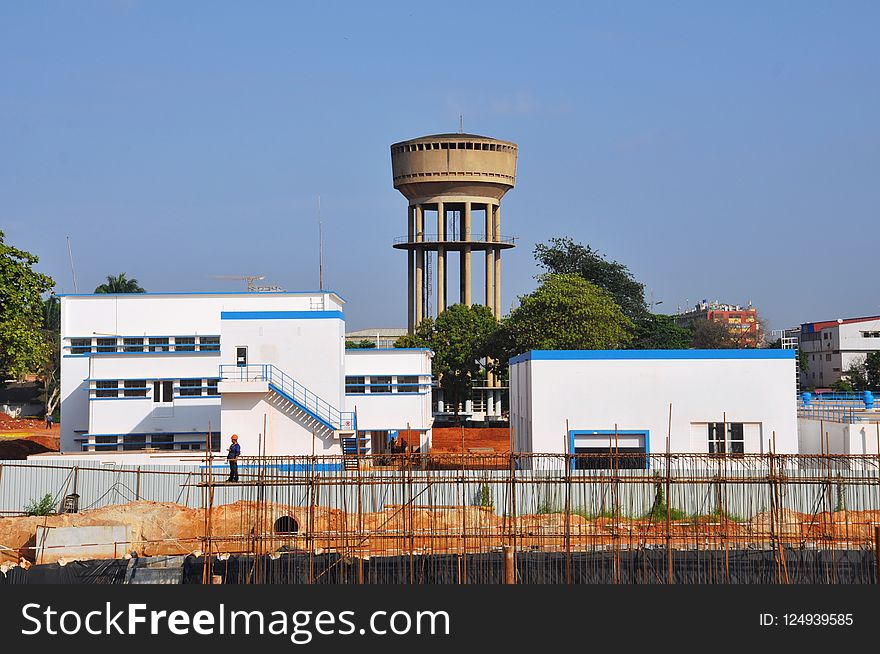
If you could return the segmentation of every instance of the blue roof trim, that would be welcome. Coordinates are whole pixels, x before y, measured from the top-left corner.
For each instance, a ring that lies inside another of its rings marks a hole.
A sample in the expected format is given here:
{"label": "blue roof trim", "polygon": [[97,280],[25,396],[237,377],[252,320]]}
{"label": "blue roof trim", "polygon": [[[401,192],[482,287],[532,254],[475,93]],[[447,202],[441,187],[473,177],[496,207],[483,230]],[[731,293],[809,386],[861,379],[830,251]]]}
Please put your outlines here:
{"label": "blue roof trim", "polygon": [[344,320],[344,316],[343,312],[336,310],[331,311],[221,311],[221,320],[271,320],[282,319],[287,320],[310,319],[335,319]]}
{"label": "blue roof trim", "polygon": [[796,349],[719,349],[717,350],[534,350],[510,359],[509,364],[513,365],[530,360],[736,360],[794,360],[796,356]]}
{"label": "blue roof trim", "polygon": [[393,348],[346,348],[346,354],[353,353],[389,353],[410,351],[431,352],[433,351],[429,348]]}
{"label": "blue roof trim", "polygon": [[249,297],[256,296],[285,296],[310,295],[329,294],[335,296],[345,303],[346,301],[341,295],[334,291],[330,290],[303,290],[305,291],[279,292],[161,292],[135,293],[66,293],[56,294],[57,297],[118,297],[123,296],[128,297],[135,296],[139,297],[160,296],[245,296]]}

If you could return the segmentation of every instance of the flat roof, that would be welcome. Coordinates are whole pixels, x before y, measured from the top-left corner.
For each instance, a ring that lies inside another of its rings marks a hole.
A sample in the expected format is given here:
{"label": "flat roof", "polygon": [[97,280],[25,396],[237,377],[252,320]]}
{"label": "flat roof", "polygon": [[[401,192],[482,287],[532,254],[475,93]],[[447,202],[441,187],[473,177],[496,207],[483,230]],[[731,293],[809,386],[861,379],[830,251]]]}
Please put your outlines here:
{"label": "flat roof", "polygon": [[709,360],[713,359],[722,360],[742,359],[749,360],[772,359],[796,359],[796,349],[775,349],[763,348],[761,349],[720,349],[710,350],[704,349],[682,350],[534,350],[515,357],[509,360],[510,365],[530,360]]}
{"label": "flat roof", "polygon": [[184,296],[219,296],[242,297],[322,295],[326,294],[335,296],[341,302],[347,302],[344,298],[336,292],[331,290],[305,290],[307,291],[257,292],[240,291],[236,292],[158,292],[136,293],[65,293],[57,294],[57,297],[91,297],[98,298],[111,297],[115,298],[122,297]]}
{"label": "flat roof", "polygon": [[866,317],[862,317],[824,321],[803,323],[801,326],[802,331],[809,333],[815,331],[842,324],[848,324],[880,320],[880,316],[870,316]]}

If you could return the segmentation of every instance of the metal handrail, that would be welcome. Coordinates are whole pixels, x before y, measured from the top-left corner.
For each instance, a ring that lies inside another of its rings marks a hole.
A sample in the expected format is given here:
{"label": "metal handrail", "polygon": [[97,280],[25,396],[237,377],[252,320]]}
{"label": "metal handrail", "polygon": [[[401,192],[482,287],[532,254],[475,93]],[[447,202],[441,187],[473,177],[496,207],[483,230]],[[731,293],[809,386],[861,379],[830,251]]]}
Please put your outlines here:
{"label": "metal handrail", "polygon": [[[243,366],[224,364],[219,367],[221,380],[246,381],[265,381],[274,386],[284,395],[302,408],[337,430],[352,430],[356,428],[354,413],[341,411],[311,391],[282,370],[273,364],[250,364]],[[226,374],[229,370],[233,374]]]}
{"label": "metal handrail", "polygon": [[450,238],[447,236],[441,239],[438,234],[422,234],[420,239],[417,240],[416,235],[411,236],[401,236],[394,238],[393,244],[416,243],[420,243],[424,242],[431,243],[442,243],[479,242],[508,244],[513,245],[517,237],[505,236],[494,238],[490,238],[485,234],[471,234],[470,239],[464,239],[462,234],[458,234],[459,238]]}

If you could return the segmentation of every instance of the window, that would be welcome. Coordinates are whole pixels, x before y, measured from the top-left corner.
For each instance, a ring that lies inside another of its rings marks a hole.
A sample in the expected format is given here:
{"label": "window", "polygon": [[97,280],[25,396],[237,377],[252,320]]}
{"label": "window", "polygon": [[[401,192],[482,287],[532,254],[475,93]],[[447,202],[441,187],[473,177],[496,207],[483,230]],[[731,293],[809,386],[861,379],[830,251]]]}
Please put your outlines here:
{"label": "window", "polygon": [[103,435],[101,436],[95,436],[94,441],[96,445],[100,445],[99,451],[103,451],[115,449],[118,442],[118,437],[115,435]]}
{"label": "window", "polygon": [[175,337],[175,351],[180,352],[190,352],[195,351],[195,337]]}
{"label": "window", "polygon": [[827,340],[828,339],[830,335],[828,332],[824,332],[822,335],[823,340]]}
{"label": "window", "polygon": [[202,379],[185,379],[180,381],[180,396],[202,396]]}
{"label": "window", "polygon": [[861,334],[863,338],[880,338],[880,331],[862,331]]}
{"label": "window", "polygon": [[144,339],[142,338],[123,338],[123,352],[142,352]]}
{"label": "window", "polygon": [[398,384],[397,389],[397,393],[415,393],[419,392],[419,377],[417,376],[397,376],[397,382]]}
{"label": "window", "polygon": [[96,383],[96,397],[100,398],[113,397],[118,397],[118,380],[98,380]]}
{"label": "window", "polygon": [[146,435],[125,435],[123,438],[123,451],[134,450],[142,450],[146,448]]}
{"label": "window", "polygon": [[73,338],[71,341],[71,354],[89,354],[91,351],[91,338]]}
{"label": "window", "polygon": [[147,397],[147,380],[124,380],[124,388],[123,397]]}
{"label": "window", "polygon": [[166,352],[170,351],[169,338],[166,337],[162,338],[156,337],[152,337],[148,339],[150,345],[148,349],[151,352]]}
{"label": "window", "polygon": [[832,359],[832,355],[829,353],[828,352],[825,356],[825,360],[826,362],[830,362]]}
{"label": "window", "polygon": [[206,382],[207,389],[206,390],[206,395],[211,396],[219,396],[218,383],[219,379],[207,379]]}
{"label": "window", "polygon": [[174,450],[174,434],[152,434],[150,440],[150,447],[159,450]]}
{"label": "window", "polygon": [[604,447],[600,448],[588,447],[575,447],[575,455],[592,455],[590,456],[576,456],[574,460],[574,468],[578,470],[601,469],[640,469],[644,470],[647,466],[647,459],[644,447]]}
{"label": "window", "polygon": [[727,423],[727,429],[726,440],[724,434],[724,427],[725,423],[716,423],[708,423],[708,450],[710,454],[726,454],[735,455],[744,453],[744,432],[743,423]]}
{"label": "window", "polygon": [[116,338],[97,338],[97,347],[96,349],[98,353],[112,353],[116,352]]}
{"label": "window", "polygon": [[365,376],[347,376],[346,381],[345,392],[351,394],[362,394],[366,392],[365,381]]}
{"label": "window", "polygon": [[392,376],[371,376],[370,393],[391,393]]}
{"label": "window", "polygon": [[153,403],[169,403],[173,402],[173,381],[154,381],[153,386]]}
{"label": "window", "polygon": [[200,351],[219,351],[220,347],[220,336],[201,336],[200,339]]}

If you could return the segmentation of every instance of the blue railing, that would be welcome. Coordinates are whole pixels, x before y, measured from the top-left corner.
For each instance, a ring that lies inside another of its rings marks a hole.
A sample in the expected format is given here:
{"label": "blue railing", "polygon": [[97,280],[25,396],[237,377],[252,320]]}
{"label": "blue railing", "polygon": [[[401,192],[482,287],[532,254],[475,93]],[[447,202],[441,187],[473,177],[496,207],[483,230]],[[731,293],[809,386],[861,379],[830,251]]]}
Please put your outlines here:
{"label": "blue railing", "polygon": [[839,422],[853,423],[863,419],[866,411],[872,411],[875,407],[875,394],[870,391],[861,391],[857,392],[841,392],[815,393],[805,392],[801,394],[798,410],[799,417],[828,420]]}
{"label": "blue railing", "polygon": [[220,376],[222,380],[239,381],[267,381],[272,389],[332,429],[337,430],[356,430],[355,412],[345,412],[340,410],[321,398],[273,364],[250,364],[243,366],[225,364],[220,366]]}

